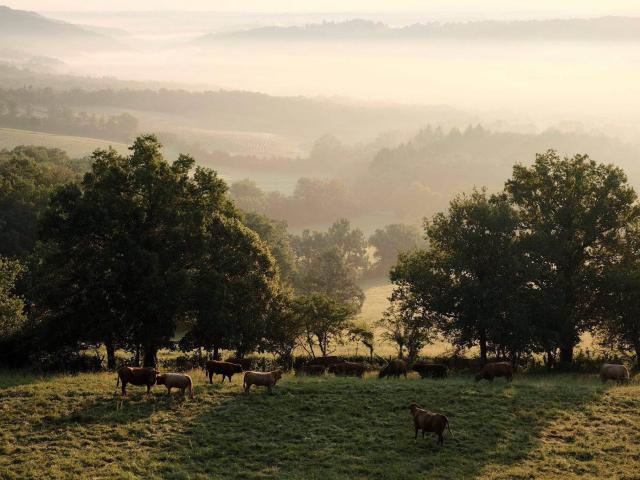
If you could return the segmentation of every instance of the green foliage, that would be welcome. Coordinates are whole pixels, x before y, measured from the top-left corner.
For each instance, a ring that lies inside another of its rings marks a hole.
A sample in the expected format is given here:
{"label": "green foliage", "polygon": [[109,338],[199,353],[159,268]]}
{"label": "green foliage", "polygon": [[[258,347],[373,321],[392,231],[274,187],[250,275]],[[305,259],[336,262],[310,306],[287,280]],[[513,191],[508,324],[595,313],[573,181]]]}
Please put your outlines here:
{"label": "green foliage", "polygon": [[291,240],[287,230],[287,226],[286,222],[274,220],[270,219],[264,215],[257,213],[248,212],[243,215],[243,223],[249,228],[257,233],[261,239],[266,243],[278,266],[281,280],[287,285],[292,285],[295,272],[295,255],[291,244]]}
{"label": "green foliage", "polygon": [[23,299],[15,295],[14,291],[16,280],[22,271],[22,267],[19,262],[0,257],[0,338],[4,339],[16,333],[22,326],[25,320]]}
{"label": "green foliage", "polygon": [[285,195],[276,191],[268,192],[262,191],[253,181],[245,180],[234,183],[231,188],[232,196],[240,208],[246,211],[261,213],[273,218],[286,220],[289,225],[296,226],[304,226],[313,223],[326,223],[340,216],[349,216],[358,213],[358,207],[346,185],[342,181],[302,177],[296,183],[295,189],[291,195]]}
{"label": "green foliage", "polygon": [[327,232],[322,232],[305,230],[301,236],[293,237],[293,245],[296,257],[298,275],[295,284],[296,290],[303,295],[318,293],[349,304],[359,311],[364,300],[364,295],[356,282],[368,266],[368,260],[366,256],[366,243],[363,233],[358,229],[351,229],[350,224],[346,219],[340,219],[333,224]]}
{"label": "green foliage", "polygon": [[191,331],[197,340],[196,345],[211,349],[217,354],[219,348],[232,348],[240,358],[255,349],[267,334],[271,304],[279,289],[279,282],[276,264],[267,247],[259,238],[257,234],[242,224],[238,218],[227,218],[217,215],[212,218],[206,237],[202,254],[194,268],[193,297],[192,309],[195,315],[195,321]]}
{"label": "green foliage", "polygon": [[223,314],[226,322],[233,320],[224,331],[227,340],[241,349],[256,343],[263,333],[258,325],[271,295],[271,283],[277,276],[272,257],[254,232],[242,225],[238,214],[226,195],[226,185],[213,171],[194,166],[194,159],[181,154],[171,165],[162,158],[161,146],[153,135],[138,137],[131,148],[131,155],[125,157],[112,150],[94,152],[92,168],[80,185],[71,184],[56,190],[42,222],[43,245],[39,248],[32,278],[33,292],[39,316],[44,320],[45,341],[57,338],[60,343],[83,341],[105,342],[111,367],[114,363],[113,350],[118,344],[137,351],[142,348],[146,365],[156,364],[156,351],[172,338],[179,321],[194,317],[204,321],[211,318],[202,301],[202,288],[211,288],[210,296],[219,300],[224,295]]}
{"label": "green foliage", "polygon": [[312,357],[316,356],[314,347],[318,347],[322,356],[326,356],[335,351],[335,347],[341,342],[346,330],[351,326],[350,321],[355,312],[352,305],[338,301],[329,296],[316,293],[296,298],[293,307],[296,313],[302,320],[304,327],[304,340],[301,344]]}
{"label": "green foliage", "polygon": [[426,310],[409,288],[401,287],[395,289],[390,299],[390,305],[376,325],[383,329],[382,338],[397,346],[398,358],[405,358],[405,351],[410,362],[416,359],[423,347],[431,342],[435,333],[434,324],[435,315],[433,311]]}
{"label": "green foliage", "polygon": [[460,347],[480,346],[481,357],[486,360],[489,341],[494,343],[498,350],[513,350],[515,346],[502,344],[509,330],[518,329],[517,322],[520,318],[513,314],[512,305],[518,294],[520,281],[518,274],[520,267],[516,239],[517,217],[504,196],[489,196],[483,191],[474,191],[470,196],[462,195],[452,200],[448,212],[437,214],[425,228],[430,250],[402,256],[398,266],[393,269],[391,275],[392,280],[398,287],[393,295],[405,300],[400,306],[411,318],[418,310],[421,317],[429,317],[438,324],[439,328],[452,343]]}
{"label": "green foliage", "polygon": [[571,362],[573,348],[578,341],[580,333],[589,326],[598,296],[593,294],[593,286],[618,249],[625,228],[638,214],[635,191],[628,185],[624,172],[617,167],[597,163],[585,155],[561,158],[553,151],[537,155],[533,166],[516,165],[505,188],[510,200],[517,208],[521,223],[521,242],[526,255],[537,270],[530,281],[545,294],[545,316],[551,319],[559,339],[561,360]]}
{"label": "green foliage", "polygon": [[369,244],[375,247],[374,257],[377,261],[373,266],[374,271],[380,274],[387,274],[391,268],[397,261],[399,253],[405,253],[413,251],[424,243],[419,230],[415,225],[397,224],[390,224],[381,229],[377,229],[369,238]]}
{"label": "green foliage", "polygon": [[10,150],[0,150],[0,255],[12,257],[23,257],[33,249],[37,238],[37,220],[48,205],[50,195],[56,187],[65,183],[79,180],[86,167],[84,162],[72,161],[62,150],[30,146],[20,146]]}
{"label": "green foliage", "polygon": [[606,345],[616,347],[620,350],[631,350],[635,352],[637,365],[640,365],[640,237],[637,222],[626,232],[624,246],[618,261],[606,268],[598,289],[601,293],[599,300],[598,330]]}

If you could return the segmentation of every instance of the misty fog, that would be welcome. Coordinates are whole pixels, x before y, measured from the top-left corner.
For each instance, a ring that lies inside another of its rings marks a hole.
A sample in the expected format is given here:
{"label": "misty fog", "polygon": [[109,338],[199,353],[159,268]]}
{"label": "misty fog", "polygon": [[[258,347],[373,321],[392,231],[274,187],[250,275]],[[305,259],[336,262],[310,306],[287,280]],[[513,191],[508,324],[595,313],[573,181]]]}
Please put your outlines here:
{"label": "misty fog", "polygon": [[122,151],[135,133],[153,131],[159,135],[170,155],[188,151],[202,164],[215,168],[232,186],[231,192],[242,207],[286,220],[291,228],[325,225],[338,217],[348,217],[367,231],[393,221],[419,224],[422,217],[444,208],[453,195],[477,187],[500,188],[515,162],[531,162],[535,154],[552,147],[564,154],[588,152],[597,160],[623,165],[632,183],[640,186],[640,170],[637,166],[640,98],[640,20],[622,3],[610,11],[619,16],[605,16],[593,4],[572,15],[548,3],[516,10],[494,1],[486,12],[448,9],[440,3],[410,10],[336,9],[321,13],[312,9],[239,11],[228,7],[217,11],[161,10],[152,12],[111,9],[69,8],[70,2],[53,3],[36,13],[4,8],[0,12],[0,63],[2,82],[0,146],[11,147],[29,137],[68,150],[74,155],[88,155],[96,141],[112,141]]}

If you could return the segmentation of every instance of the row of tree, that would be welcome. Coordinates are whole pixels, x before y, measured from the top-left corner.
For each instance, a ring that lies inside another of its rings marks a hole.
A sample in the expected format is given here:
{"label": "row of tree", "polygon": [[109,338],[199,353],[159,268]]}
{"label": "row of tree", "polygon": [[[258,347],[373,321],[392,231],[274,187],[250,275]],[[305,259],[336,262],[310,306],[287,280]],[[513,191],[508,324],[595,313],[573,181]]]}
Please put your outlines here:
{"label": "row of tree", "polygon": [[635,193],[621,168],[597,163],[582,155],[562,159],[553,151],[538,155],[532,166],[516,165],[502,192],[490,195],[484,190],[456,197],[445,212],[437,214],[424,224],[428,247],[402,256],[390,272],[394,288],[391,306],[382,322],[387,329],[387,336],[413,357],[434,334],[440,334],[458,348],[478,347],[483,361],[489,356],[517,359],[533,352],[542,353],[550,366],[558,360],[564,364],[572,362],[574,349],[585,331],[597,331],[613,345],[640,353],[640,259],[638,250],[640,243],[640,214]]}
{"label": "row of tree", "polygon": [[345,220],[338,221],[326,232],[305,231],[301,236],[288,235],[285,224],[255,213],[244,213],[236,208],[227,193],[227,186],[212,170],[196,167],[193,158],[183,155],[171,164],[164,160],[157,138],[147,135],[137,139],[126,157],[113,150],[96,150],[90,164],[72,161],[60,151],[24,147],[1,153],[0,170],[3,186],[0,207],[5,256],[21,260],[1,259],[3,282],[0,292],[4,360],[32,351],[50,351],[102,344],[106,347],[109,368],[115,366],[116,349],[130,350],[137,362],[154,365],[158,349],[173,343],[177,337],[185,350],[204,349],[217,356],[221,349],[231,349],[240,357],[257,349],[272,352],[290,362],[294,349],[301,346],[312,355],[328,355],[347,333],[373,348],[371,332],[364,328],[353,328],[352,320],[361,308],[365,296],[356,282],[368,266],[366,237]]}
{"label": "row of tree", "polygon": [[33,104],[19,105],[12,100],[3,99],[4,91],[0,89],[0,126],[9,128],[22,129],[77,136],[81,136],[126,142],[130,141],[138,132],[139,126],[137,118],[127,113],[105,116],[81,111],[77,112],[68,107],[55,105],[44,108]]}

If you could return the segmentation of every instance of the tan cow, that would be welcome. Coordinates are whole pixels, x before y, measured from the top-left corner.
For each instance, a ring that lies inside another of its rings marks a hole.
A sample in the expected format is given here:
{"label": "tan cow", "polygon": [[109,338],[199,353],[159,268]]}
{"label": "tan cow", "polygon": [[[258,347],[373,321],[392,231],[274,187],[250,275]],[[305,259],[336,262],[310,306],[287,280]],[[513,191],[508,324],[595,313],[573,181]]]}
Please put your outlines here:
{"label": "tan cow", "polygon": [[625,365],[615,364],[605,364],[601,367],[600,374],[600,378],[603,383],[605,383],[609,380],[613,380],[619,383],[628,383],[630,379],[629,372]]}
{"label": "tan cow", "polygon": [[267,387],[269,393],[271,393],[273,387],[282,376],[282,370],[276,370],[269,372],[265,372],[247,371],[244,376],[244,380],[243,385],[246,393],[248,393],[252,385]]}
{"label": "tan cow", "polygon": [[188,375],[180,373],[166,373],[157,376],[156,381],[157,385],[165,385],[170,396],[172,388],[177,388],[181,390],[183,396],[185,395],[185,391],[188,387],[189,390],[190,398],[194,398],[193,385],[192,378]]}

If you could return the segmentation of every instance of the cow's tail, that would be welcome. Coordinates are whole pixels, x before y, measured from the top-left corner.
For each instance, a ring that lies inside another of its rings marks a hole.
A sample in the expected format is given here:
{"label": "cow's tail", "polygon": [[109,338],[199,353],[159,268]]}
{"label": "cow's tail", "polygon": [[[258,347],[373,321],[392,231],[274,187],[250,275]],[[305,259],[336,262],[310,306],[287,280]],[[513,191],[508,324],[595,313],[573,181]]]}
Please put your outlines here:
{"label": "cow's tail", "polygon": [[119,385],[120,381],[120,376],[118,372],[117,377],[117,381],[114,391],[114,396],[117,393],[117,389]]}
{"label": "cow's tail", "polygon": [[451,432],[449,421],[447,417],[445,417],[446,425],[452,439],[453,438],[454,438],[452,431]]}
{"label": "cow's tail", "polygon": [[193,383],[191,378],[190,376],[188,377],[189,381],[189,388],[190,398],[194,398],[194,396]]}

